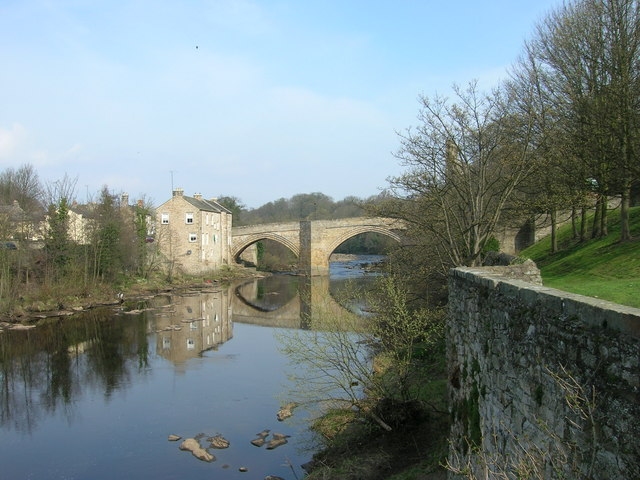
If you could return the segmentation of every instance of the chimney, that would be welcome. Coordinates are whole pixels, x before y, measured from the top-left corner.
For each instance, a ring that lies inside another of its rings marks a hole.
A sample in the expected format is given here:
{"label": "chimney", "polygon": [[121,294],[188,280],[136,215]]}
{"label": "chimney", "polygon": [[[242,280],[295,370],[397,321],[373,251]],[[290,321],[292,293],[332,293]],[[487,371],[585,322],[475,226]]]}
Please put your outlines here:
{"label": "chimney", "polygon": [[183,196],[184,190],[181,188],[175,188],[177,189],[173,190],[173,197],[182,196]]}
{"label": "chimney", "polygon": [[202,194],[200,193],[195,193],[194,196],[194,198],[198,200],[202,200]]}

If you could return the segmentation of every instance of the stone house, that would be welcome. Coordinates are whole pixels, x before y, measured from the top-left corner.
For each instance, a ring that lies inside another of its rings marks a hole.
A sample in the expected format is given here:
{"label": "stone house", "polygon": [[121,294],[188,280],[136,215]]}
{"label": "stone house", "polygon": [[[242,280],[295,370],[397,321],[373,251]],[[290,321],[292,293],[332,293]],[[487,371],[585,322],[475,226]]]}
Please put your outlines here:
{"label": "stone house", "polygon": [[[98,205],[94,203],[80,204],[74,201],[69,207],[68,212],[68,222],[67,229],[69,239],[79,245],[86,245],[91,243],[91,237],[96,228],[97,223],[96,212]],[[121,193],[119,201],[120,211],[124,222],[128,224],[132,230],[135,228],[132,224],[135,214],[135,206],[129,205],[129,197],[127,193]],[[148,226],[147,230],[150,231],[151,227],[151,218],[147,222]],[[142,200],[138,200],[138,206],[142,206]]]}
{"label": "stone house", "polygon": [[170,271],[180,271],[187,274],[195,275],[218,269],[231,263],[231,239],[232,213],[214,199],[207,200],[197,193],[193,197],[185,196],[183,190],[179,188],[174,190],[171,198],[156,208],[156,218],[155,241],[166,262],[166,269]]}
{"label": "stone house", "polygon": [[91,205],[80,205],[75,202],[69,207],[68,214],[68,235],[70,240],[80,245],[85,245],[90,243],[89,238],[91,230],[93,218]]}
{"label": "stone house", "polygon": [[42,230],[41,225],[44,212],[40,210],[31,212],[27,212],[22,208],[16,199],[9,205],[0,205],[0,240],[22,240],[33,241],[42,240]]}

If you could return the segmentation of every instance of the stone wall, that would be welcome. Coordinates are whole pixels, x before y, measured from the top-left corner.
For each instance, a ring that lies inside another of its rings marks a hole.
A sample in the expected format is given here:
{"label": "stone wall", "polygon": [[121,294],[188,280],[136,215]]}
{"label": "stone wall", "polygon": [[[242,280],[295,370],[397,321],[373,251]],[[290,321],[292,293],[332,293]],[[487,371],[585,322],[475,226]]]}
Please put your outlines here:
{"label": "stone wall", "polygon": [[[518,279],[511,267],[472,268],[454,269],[450,276],[450,312],[447,347],[452,425],[449,462],[468,478],[560,478],[626,479],[640,478],[640,310],[560,291]],[[526,279],[538,279],[531,264],[517,267]],[[449,478],[462,478],[452,471]]]}

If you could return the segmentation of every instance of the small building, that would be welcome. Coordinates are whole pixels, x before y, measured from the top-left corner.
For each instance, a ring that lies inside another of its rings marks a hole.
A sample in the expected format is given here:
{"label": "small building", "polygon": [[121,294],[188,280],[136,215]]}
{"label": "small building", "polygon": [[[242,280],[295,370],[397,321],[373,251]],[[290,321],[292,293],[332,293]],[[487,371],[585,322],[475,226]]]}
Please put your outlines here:
{"label": "small building", "polygon": [[171,198],[156,209],[156,218],[155,241],[166,262],[166,269],[171,272],[178,271],[188,274],[195,275],[218,269],[231,262],[232,213],[214,199],[205,200],[200,193],[191,197],[185,196],[183,190],[178,188],[174,190]]}
{"label": "small building", "polygon": [[33,241],[42,240],[42,219],[45,213],[40,209],[36,209],[32,211],[28,212],[22,208],[16,199],[9,205],[0,205],[0,240],[20,240]]}

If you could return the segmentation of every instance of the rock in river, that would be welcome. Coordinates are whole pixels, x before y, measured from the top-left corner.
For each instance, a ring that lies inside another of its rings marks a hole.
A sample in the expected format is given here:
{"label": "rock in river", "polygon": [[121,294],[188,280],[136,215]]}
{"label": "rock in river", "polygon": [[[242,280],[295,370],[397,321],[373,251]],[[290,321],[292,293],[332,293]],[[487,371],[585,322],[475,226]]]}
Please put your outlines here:
{"label": "rock in river", "polygon": [[277,419],[278,421],[282,421],[292,416],[293,409],[298,406],[295,402],[291,402],[281,407],[277,414]]}
{"label": "rock in river", "polygon": [[220,449],[224,449],[229,447],[230,446],[230,442],[221,435],[219,434],[218,434],[213,437],[206,439],[210,442],[210,446],[214,448]]}
{"label": "rock in river", "polygon": [[269,450],[275,449],[276,448],[287,443],[288,443],[287,439],[289,435],[280,434],[275,432],[272,436],[272,440],[268,442],[267,447],[265,447]]}
{"label": "rock in river", "polygon": [[179,447],[181,451],[182,450],[190,451],[194,456],[200,460],[204,461],[209,462],[215,461],[215,457],[211,454],[201,447],[199,441],[194,438],[186,438]]}

